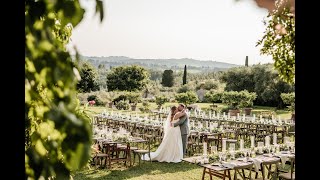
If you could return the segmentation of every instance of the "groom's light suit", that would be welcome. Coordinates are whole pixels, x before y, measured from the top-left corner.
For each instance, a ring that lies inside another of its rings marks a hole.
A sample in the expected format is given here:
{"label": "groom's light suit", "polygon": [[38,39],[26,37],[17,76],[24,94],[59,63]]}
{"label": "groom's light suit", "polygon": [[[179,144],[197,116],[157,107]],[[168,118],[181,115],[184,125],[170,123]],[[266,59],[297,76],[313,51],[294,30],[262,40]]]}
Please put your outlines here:
{"label": "groom's light suit", "polygon": [[181,117],[180,118],[178,122],[174,123],[174,127],[178,126],[179,125],[180,127],[182,140],[183,148],[183,154],[186,155],[187,138],[187,137],[189,133],[189,118],[187,114]]}

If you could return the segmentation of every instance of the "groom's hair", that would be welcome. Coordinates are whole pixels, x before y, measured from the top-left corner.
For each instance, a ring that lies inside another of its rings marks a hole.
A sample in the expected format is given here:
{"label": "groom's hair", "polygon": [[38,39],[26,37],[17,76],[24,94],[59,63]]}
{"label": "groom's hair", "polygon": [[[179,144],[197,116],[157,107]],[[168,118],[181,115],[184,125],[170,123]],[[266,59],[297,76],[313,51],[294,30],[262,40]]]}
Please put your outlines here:
{"label": "groom's hair", "polygon": [[183,107],[184,109],[185,107],[185,105],[181,103],[179,105]]}

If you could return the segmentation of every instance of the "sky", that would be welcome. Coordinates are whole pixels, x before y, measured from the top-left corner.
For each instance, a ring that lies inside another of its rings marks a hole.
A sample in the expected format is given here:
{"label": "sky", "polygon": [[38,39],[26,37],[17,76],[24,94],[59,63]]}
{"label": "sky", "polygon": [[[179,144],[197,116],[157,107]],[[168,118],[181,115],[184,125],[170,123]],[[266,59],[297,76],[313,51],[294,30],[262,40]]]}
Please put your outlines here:
{"label": "sky", "polygon": [[263,20],[269,12],[266,9],[258,8],[253,0],[242,0],[238,1],[234,0],[104,0],[105,17],[101,23],[99,17],[95,12],[95,0],[81,0],[80,2],[86,11],[83,20],[74,28],[68,48],[71,52],[71,47],[75,46],[80,54],[86,56],[125,56],[133,58],[154,59],[183,58],[192,58],[198,60],[210,60],[242,65],[244,65],[246,56],[249,56],[249,65],[261,63],[261,64],[273,62],[272,56],[260,55],[260,47],[256,47],[257,41],[262,38],[265,27]]}

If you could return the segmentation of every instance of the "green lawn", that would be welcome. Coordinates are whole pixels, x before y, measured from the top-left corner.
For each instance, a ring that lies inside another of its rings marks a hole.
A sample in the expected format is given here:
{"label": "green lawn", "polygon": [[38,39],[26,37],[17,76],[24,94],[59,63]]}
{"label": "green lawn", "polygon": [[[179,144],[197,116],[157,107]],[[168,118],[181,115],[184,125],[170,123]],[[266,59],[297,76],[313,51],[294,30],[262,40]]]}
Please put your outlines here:
{"label": "green lawn", "polygon": [[[151,162],[141,162],[140,167],[136,162],[135,166],[128,168],[124,168],[124,166],[116,167],[118,165],[113,165],[112,170],[105,169],[101,169],[95,170],[95,168],[91,169],[92,170],[87,169],[82,171],[79,171],[73,176],[74,180],[81,180],[90,179],[101,180],[105,179],[112,180],[126,179],[139,180],[160,180],[158,179],[167,180],[173,180],[171,179],[180,180],[192,179],[197,180],[202,178],[202,172],[203,168],[199,167],[199,166],[183,162],[179,163]],[[210,179],[209,178],[208,174],[206,179]]]}
{"label": "green lawn", "polygon": [[[90,179],[99,180],[120,180],[124,179],[137,180],[198,180],[202,178],[203,168],[197,165],[184,162],[179,163],[153,162],[146,162],[142,161],[139,166],[137,162],[134,166],[128,168],[124,168],[123,163],[113,165],[111,170],[109,169],[102,169],[98,167],[97,169],[93,167],[91,169],[87,168],[83,170],[75,172],[72,176],[74,180],[86,180]],[[288,170],[290,167],[290,165],[286,164],[285,168],[282,169]],[[204,179],[208,180],[210,179],[208,174],[206,174]],[[234,171],[230,171],[232,179]],[[221,178],[213,177],[213,180],[217,180]],[[253,179],[256,173],[252,173],[252,177]],[[259,173],[259,177],[261,177],[261,173]],[[246,176],[248,173],[246,170]]]}
{"label": "green lawn", "polygon": [[[291,112],[286,109],[282,110],[276,110],[276,108],[275,107],[259,106],[254,106],[252,112],[254,114],[258,115],[261,111],[265,111],[274,112],[276,116],[280,116],[282,120],[283,119],[290,119],[291,117]],[[111,109],[106,107],[98,106],[94,106],[92,107],[88,107],[88,111],[89,115],[94,115],[103,112],[103,110],[105,110],[110,111]],[[126,110],[121,110],[121,112],[136,113],[144,115],[147,115],[147,113],[142,113],[139,111],[139,107],[142,107],[142,103],[138,103],[137,109],[136,111]],[[209,109],[211,104],[212,103],[195,103],[202,109]],[[166,103],[165,102],[164,107],[170,107],[174,105],[177,105],[177,103]],[[156,109],[157,107],[158,106],[154,103],[150,103],[150,109]],[[227,106],[226,105],[221,103],[215,103],[219,108],[223,108]],[[119,110],[113,109],[113,111],[117,111]]]}
{"label": "green lawn", "polygon": [[[133,167],[126,168],[122,163],[114,164],[111,170],[109,169],[96,169],[93,167],[90,169],[87,167],[82,170],[73,173],[73,180],[82,180],[89,179],[100,180],[104,179],[113,180],[123,179],[142,180],[148,179],[153,180],[159,180],[157,179],[166,180],[173,180],[201,179],[202,175],[203,168],[196,165],[190,164],[185,162],[179,163],[175,163],[143,162],[143,160],[139,166],[137,161]],[[253,109],[253,113],[257,114],[262,111],[274,111],[277,116],[280,115],[282,119],[286,118],[290,118],[291,114],[289,111],[283,110],[277,110],[276,112],[274,107],[255,106]],[[104,110],[110,111],[111,109],[104,107],[94,107],[88,107],[87,111],[90,115],[94,115],[100,113]],[[202,109],[209,108],[210,103],[197,103]],[[164,106],[166,107],[178,104],[176,103],[166,103]],[[125,112],[136,113],[140,114],[139,110],[132,112],[131,110],[123,111],[120,112]],[[158,106],[154,103],[150,103],[151,105],[151,109],[154,109]],[[217,103],[218,107],[225,107],[225,105]],[[209,175],[206,174],[206,178],[204,179],[209,179]],[[143,105],[139,102],[138,107],[140,107]],[[152,151],[153,151],[157,148],[153,146]],[[215,180],[220,178],[212,178]],[[115,108],[113,111],[117,111]],[[231,176],[233,173],[231,170]]]}

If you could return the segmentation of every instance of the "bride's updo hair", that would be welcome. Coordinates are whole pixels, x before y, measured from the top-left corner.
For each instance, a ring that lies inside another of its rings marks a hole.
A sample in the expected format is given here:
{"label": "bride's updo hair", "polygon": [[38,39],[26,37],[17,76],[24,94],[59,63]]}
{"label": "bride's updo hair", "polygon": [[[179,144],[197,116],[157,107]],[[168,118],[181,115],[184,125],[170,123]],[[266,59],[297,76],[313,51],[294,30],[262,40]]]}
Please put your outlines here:
{"label": "bride's updo hair", "polygon": [[171,109],[171,118],[170,116],[171,121],[172,121],[175,114],[175,112],[177,108],[176,106],[172,106]]}

